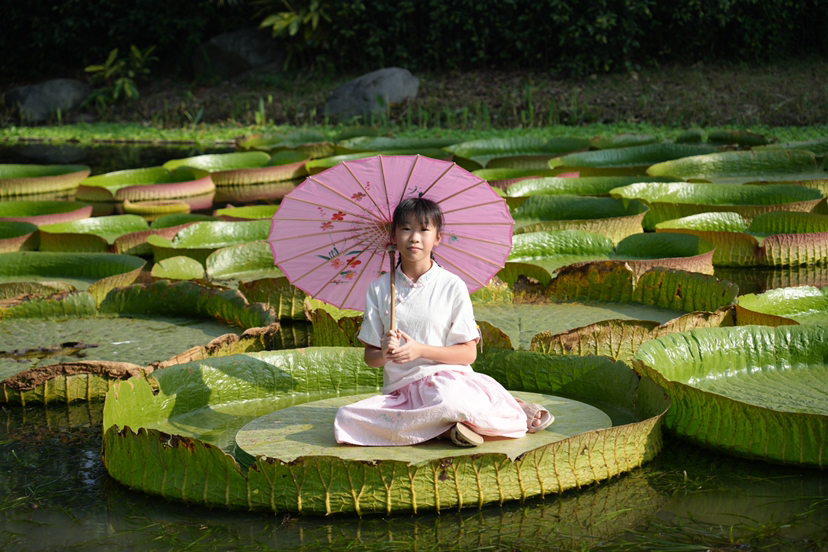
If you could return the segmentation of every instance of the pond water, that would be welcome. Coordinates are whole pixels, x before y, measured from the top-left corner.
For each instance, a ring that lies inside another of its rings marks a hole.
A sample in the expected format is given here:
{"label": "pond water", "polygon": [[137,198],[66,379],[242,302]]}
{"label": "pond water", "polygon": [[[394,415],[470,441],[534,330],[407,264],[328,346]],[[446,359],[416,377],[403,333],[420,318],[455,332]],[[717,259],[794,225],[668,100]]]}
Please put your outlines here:
{"label": "pond water", "polygon": [[110,478],[101,464],[100,405],[89,404],[58,408],[7,408],[0,410],[0,548],[4,550],[51,550],[75,547],[85,550],[268,550],[357,549],[380,550],[552,550],[556,549],[635,550],[699,550],[713,548],[720,550],[819,550],[828,545],[828,483],[822,472],[733,459],[668,438],[662,453],[652,462],[628,474],[588,488],[519,503],[435,514],[354,517],[348,516],[319,517],[279,515],[210,509],[172,502],[127,489]]}
{"label": "pond water", "polygon": [[[316,517],[266,514],[206,508],[171,502],[128,489],[111,479],[101,463],[101,404],[91,403],[54,408],[0,407],[0,550],[53,550],[73,547],[85,550],[317,550],[338,549],[399,550],[586,550],[828,550],[828,480],[823,471],[740,460],[709,451],[667,435],[663,451],[655,460],[626,475],[593,486],[519,503],[435,514],[354,517],[350,516]],[[0,163],[77,163],[91,165],[94,175],[116,170],[160,165],[170,159],[231,150],[218,148],[94,147],[25,145],[0,148]],[[828,274],[821,266],[779,270],[717,269],[717,276],[735,280],[744,294],[778,287],[828,284]]]}

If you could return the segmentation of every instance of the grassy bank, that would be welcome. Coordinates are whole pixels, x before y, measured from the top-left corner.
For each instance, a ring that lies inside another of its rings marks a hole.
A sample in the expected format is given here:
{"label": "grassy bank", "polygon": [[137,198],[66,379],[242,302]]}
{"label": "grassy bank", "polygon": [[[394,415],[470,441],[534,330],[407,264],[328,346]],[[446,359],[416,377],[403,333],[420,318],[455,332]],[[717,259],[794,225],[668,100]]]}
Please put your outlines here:
{"label": "grassy bank", "polygon": [[[456,137],[462,139],[520,134],[595,136],[628,132],[654,134],[663,139],[671,139],[690,127],[701,127],[708,130],[747,129],[788,141],[817,139],[828,135],[828,62],[820,60],[798,60],[783,64],[760,66],[714,66],[667,67],[626,74],[596,75],[582,79],[558,79],[551,75],[527,72],[483,71],[417,75],[422,83],[416,100],[393,106],[367,123],[383,135]],[[197,86],[188,82],[158,80],[142,85],[140,100],[69,114],[48,126],[20,126],[11,112],[4,113],[0,141],[101,142],[111,141],[229,143],[241,136],[313,127],[332,134],[356,122],[335,126],[323,116],[326,98],[334,89],[357,75],[334,77],[304,72],[293,74],[256,74],[212,86]]]}

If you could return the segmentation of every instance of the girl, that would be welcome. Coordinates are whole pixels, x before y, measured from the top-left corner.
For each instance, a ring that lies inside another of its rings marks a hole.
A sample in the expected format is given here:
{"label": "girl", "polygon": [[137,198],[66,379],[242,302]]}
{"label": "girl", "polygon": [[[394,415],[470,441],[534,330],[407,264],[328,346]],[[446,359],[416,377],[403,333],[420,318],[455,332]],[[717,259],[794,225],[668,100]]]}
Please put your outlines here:
{"label": "girl", "polygon": [[443,214],[438,204],[426,198],[411,198],[402,201],[394,211],[391,232],[398,251],[396,311],[400,328],[395,332],[390,330],[390,277],[386,274],[374,281],[368,290],[363,324],[358,337],[365,345],[364,361],[371,366],[384,366],[383,394],[340,408],[335,419],[336,442],[372,446],[411,445],[439,437],[450,438],[457,446],[476,446],[482,444],[485,436],[515,438],[544,429],[554,421],[553,416],[543,407],[516,400],[493,378],[473,371],[470,365],[476,358],[476,347],[479,337],[466,284],[457,276],[436,264],[431,254],[442,238]]}

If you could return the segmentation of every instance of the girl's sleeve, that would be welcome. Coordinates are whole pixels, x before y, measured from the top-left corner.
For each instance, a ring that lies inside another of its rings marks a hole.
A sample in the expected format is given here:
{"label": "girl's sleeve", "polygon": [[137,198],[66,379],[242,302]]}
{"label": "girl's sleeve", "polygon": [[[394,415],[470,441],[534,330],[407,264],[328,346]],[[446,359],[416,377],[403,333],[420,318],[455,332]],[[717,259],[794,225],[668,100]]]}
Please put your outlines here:
{"label": "girl's sleeve", "polygon": [[383,326],[378,305],[378,286],[370,285],[366,293],[366,305],[361,328],[357,338],[364,343],[377,347],[381,347],[381,337],[383,333]]}
{"label": "girl's sleeve", "polygon": [[467,342],[479,339],[480,337],[475,318],[471,301],[465,284],[461,280],[459,284],[456,288],[452,310],[452,321],[446,343],[449,346]]}

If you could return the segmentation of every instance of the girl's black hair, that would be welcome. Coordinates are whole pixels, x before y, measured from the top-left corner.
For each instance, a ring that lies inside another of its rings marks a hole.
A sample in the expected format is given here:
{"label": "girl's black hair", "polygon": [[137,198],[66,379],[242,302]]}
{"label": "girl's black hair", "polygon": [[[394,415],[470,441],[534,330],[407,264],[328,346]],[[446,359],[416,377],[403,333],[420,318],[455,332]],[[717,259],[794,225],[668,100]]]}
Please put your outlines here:
{"label": "girl's black hair", "polygon": [[438,234],[441,232],[444,221],[442,210],[436,202],[426,198],[419,197],[404,199],[395,209],[393,214],[391,230],[392,234],[395,232],[397,227],[406,223],[412,216],[422,224],[430,224],[434,226]]}
{"label": "girl's black hair", "polygon": [[[391,233],[394,234],[398,226],[406,224],[412,216],[423,225],[433,224],[438,235],[442,230],[444,219],[442,210],[437,203],[429,199],[421,197],[404,199],[395,209],[392,218]],[[401,256],[398,254],[396,266],[401,265]],[[432,260],[435,258],[432,250]]]}

